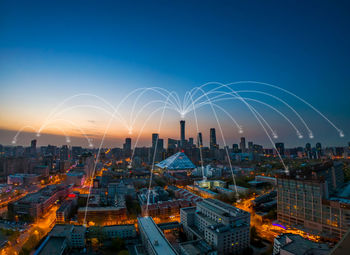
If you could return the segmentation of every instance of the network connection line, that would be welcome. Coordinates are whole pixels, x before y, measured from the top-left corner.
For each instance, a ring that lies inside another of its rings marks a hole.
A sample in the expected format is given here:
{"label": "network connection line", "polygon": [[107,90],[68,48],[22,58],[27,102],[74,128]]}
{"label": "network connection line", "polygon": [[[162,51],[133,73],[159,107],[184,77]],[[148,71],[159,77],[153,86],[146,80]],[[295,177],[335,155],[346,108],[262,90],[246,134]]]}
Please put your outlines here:
{"label": "network connection line", "polygon": [[84,130],[78,125],[72,121],[66,119],[62,119],[58,118],[60,119],[49,120],[51,121],[41,126],[39,130],[38,129],[37,134],[40,134],[42,130],[43,130],[49,125],[55,122],[66,122],[75,127],[79,129],[81,134],[85,137],[89,145],[89,147],[93,147],[93,144],[91,143],[91,139],[87,136]]}
{"label": "network connection line", "polygon": [[[225,87],[231,91],[232,91],[232,93],[236,94],[238,98],[239,99],[245,104],[252,113],[259,123],[265,132],[269,139],[272,145],[276,151],[277,154],[282,164],[285,169],[285,171],[288,171],[288,169],[283,160],[272,139],[268,132],[267,131],[265,127],[262,123],[260,119],[258,117],[254,110],[255,110],[254,107],[253,107],[248,103],[235,91],[230,87],[228,85],[222,84],[223,87]],[[198,90],[202,90],[202,88],[200,87],[198,87]]]}
{"label": "network connection line", "polygon": [[[244,100],[255,102],[264,105],[268,107],[277,113],[285,119],[291,126],[296,132],[297,135],[299,139],[303,138],[302,134],[292,121],[284,114],[280,111],[271,105],[262,101],[256,99],[244,97],[241,98],[246,99]],[[238,99],[237,96],[230,94],[232,93],[222,92],[226,94],[231,96],[229,98],[225,98],[220,96],[212,97],[215,98],[217,98],[211,101],[213,102],[224,101],[234,99]],[[200,107],[207,104],[207,102],[202,102],[197,105],[198,109]],[[274,133],[276,132],[271,129],[272,133]]]}
{"label": "network connection line", "polygon": [[[229,164],[229,165],[231,172],[235,189],[236,195],[237,200],[239,197],[238,191],[237,187],[233,170],[231,162],[231,160],[227,147],[226,141],[222,130],[221,125],[216,112],[215,109],[211,103],[210,99],[207,97],[214,115],[215,118],[223,141],[226,154]],[[202,93],[206,93],[205,91],[201,89]]]}
{"label": "network connection line", "polygon": [[12,144],[16,144],[17,142],[18,137],[22,132],[24,129],[29,129],[27,128],[34,130],[36,133],[36,129],[32,126],[30,125],[26,125],[22,127],[21,127],[17,132],[13,138],[12,140]]}
{"label": "network connection line", "polygon": [[[212,104],[217,108],[219,109],[227,115],[232,121],[235,125],[236,127],[239,131],[240,134],[242,130],[243,132],[242,127],[231,114],[222,107],[217,104],[215,104],[213,103],[218,101],[211,101],[211,105]],[[197,109],[198,109],[207,105],[210,105],[210,102],[204,102],[194,107],[188,112],[195,111]],[[225,99],[228,100],[230,99]]]}
{"label": "network connection line", "polygon": [[[109,131],[112,121],[113,120],[115,115],[119,110],[120,106],[124,104],[127,98],[138,91],[145,90],[152,90],[162,94],[162,93],[155,89],[155,87],[151,88],[142,88],[136,89],[127,94],[127,96],[123,98],[115,109],[112,116],[108,122],[101,140],[96,157],[95,164],[94,162],[94,167],[92,175],[93,176],[95,175],[97,163],[99,159],[101,149],[105,139],[108,131]],[[86,224],[87,206],[88,208],[89,199],[92,185],[90,184],[89,188],[88,199],[86,206],[84,218],[84,225]],[[168,92],[168,91],[162,88],[157,88],[161,91],[165,91]],[[172,96],[170,95],[172,94],[168,93],[169,96]]]}
{"label": "network connection line", "polygon": [[[154,167],[155,163],[155,159],[157,152],[158,142],[159,136],[157,136],[156,142],[153,154],[152,166],[151,168],[150,179],[148,191],[147,196],[146,214],[148,215],[148,211],[149,201],[151,187],[152,183]],[[158,134],[160,133],[161,127],[163,121],[164,115],[166,108],[166,103],[163,108],[159,123],[158,130]]]}
{"label": "network connection line", "polygon": [[[170,102],[178,112],[180,111],[179,106],[176,101],[178,101],[174,95],[174,92],[170,92],[164,89],[156,87],[151,87],[153,88],[143,88],[142,90],[137,96],[135,100],[131,109],[130,118],[133,119],[135,108],[140,99],[146,92],[150,91],[155,92],[159,94],[163,97],[165,102],[168,97],[170,95],[171,95],[171,97],[175,102],[169,99]],[[167,94],[163,94],[166,93],[168,93]],[[165,93],[160,93],[163,92]],[[166,95],[168,94],[168,96]]]}
{"label": "network connection line", "polygon": [[[62,115],[64,113],[75,109],[82,108],[89,108],[99,110],[104,112],[105,113],[109,115],[112,115],[113,113],[113,111],[110,111],[103,107],[98,106],[89,104],[85,105],[81,104],[80,105],[76,105],[74,106],[68,107],[58,112],[56,112],[53,116],[52,114],[52,118],[58,116]],[[113,118],[119,121],[121,121],[121,124],[124,125],[125,128],[128,129],[130,128],[128,124],[127,126],[127,123],[124,123],[122,119],[117,117],[118,116],[114,116]],[[48,121],[52,120],[51,119],[47,120]]]}
{"label": "network connection line", "polygon": [[133,128],[135,124],[135,123],[138,119],[140,114],[142,114],[145,109],[150,105],[152,105],[156,103],[160,103],[165,104],[168,106],[168,109],[174,110],[173,105],[172,105],[165,101],[159,100],[155,100],[151,101],[143,105],[137,113],[136,114],[134,119],[133,117],[131,124],[131,128]]}
{"label": "network connection line", "polygon": [[[198,92],[198,88],[201,88],[206,87],[210,85],[216,85],[222,88],[223,87],[230,87],[231,85],[248,84],[252,84],[261,85],[277,89],[278,90],[282,91],[297,99],[309,107],[317,113],[331,125],[338,132],[340,137],[345,137],[344,132],[340,129],[322,113],[315,107],[309,103],[305,100],[293,93],[287,90],[276,85],[271,84],[263,82],[253,81],[236,81],[238,82],[234,82],[225,84],[218,82],[209,82],[201,85],[201,86],[193,88],[191,91],[195,91],[196,93]],[[311,138],[313,137],[312,135]]]}
{"label": "network connection line", "polygon": [[[139,132],[138,133],[135,143],[133,147],[133,148],[130,164],[132,164],[134,156],[135,150],[135,149],[137,146],[140,138],[143,133],[143,131],[145,127],[148,123],[151,118],[152,118],[154,114],[163,109],[163,107],[160,107],[156,109],[149,114],[147,118],[144,122]],[[169,108],[167,109],[171,109],[173,108]]]}
{"label": "network connection line", "polygon": [[305,121],[297,111],[290,105],[286,102],[280,98],[269,93],[264,92],[260,91],[252,90],[241,90],[237,92],[240,93],[244,93],[246,92],[251,93],[256,93],[266,95],[275,99],[281,102],[282,103],[295,113],[295,114],[300,120],[303,124],[307,130],[310,138],[314,138],[312,137],[314,136],[312,131],[309,127]]}
{"label": "network connection line", "polygon": [[[255,109],[254,110],[255,112],[259,117],[265,124],[268,128],[272,134],[275,139],[279,138],[275,130],[273,130],[271,126],[261,114]],[[202,102],[196,107],[198,108],[208,104],[212,104],[213,102],[228,100],[232,99],[232,98],[227,99],[225,98],[220,98],[222,99],[211,100],[210,98],[210,102],[208,99],[208,102]],[[240,125],[237,125],[239,124],[235,122],[238,128],[239,132],[239,133],[243,133],[243,131]],[[229,95],[233,96],[233,99],[238,99],[241,100],[240,98],[236,96],[236,97],[231,94]],[[230,114],[222,108],[220,107],[224,112],[230,116]],[[232,119],[234,118],[231,115]],[[214,106],[216,105],[214,104],[213,104]],[[229,94],[228,92],[227,94]]]}
{"label": "network connection line", "polygon": [[[71,96],[63,100],[52,109],[38,130],[28,125],[19,129],[13,138],[12,143],[16,144],[18,137],[25,128],[30,128],[34,130],[38,136],[49,125],[55,122],[62,121],[66,122],[79,129],[83,137],[85,137],[90,147],[94,147],[90,139],[82,128],[72,121],[58,117],[77,108],[95,109],[106,113],[108,120],[102,135],[101,140],[97,148],[97,154],[94,163],[94,167],[90,177],[92,179],[95,175],[97,164],[99,160],[102,148],[113,121],[118,121],[132,134],[136,124],[148,109],[152,109],[151,113],[147,113],[147,118],[143,122],[141,129],[138,131],[137,138],[132,151],[129,166],[132,167],[135,151],[145,127],[153,116],[160,111],[162,111],[158,125],[158,133],[160,133],[164,119],[166,110],[177,113],[183,120],[188,114],[193,112],[197,136],[200,131],[198,116],[197,112],[201,107],[209,106],[217,124],[223,142],[235,189],[236,196],[238,196],[235,177],[222,126],[218,114],[218,110],[224,113],[237,129],[239,133],[243,133],[243,127],[239,124],[234,116],[224,107],[218,103],[233,100],[237,100],[242,103],[251,113],[259,125],[274,149],[286,172],[288,172],[288,168],[276,147],[273,138],[278,138],[277,132],[263,114],[254,107],[257,104],[264,106],[276,113],[289,124],[291,128],[295,131],[298,138],[303,138],[302,132],[299,130],[298,125],[302,124],[303,128],[307,131],[309,139],[315,136],[304,117],[285,98],[259,89],[233,89],[234,86],[243,85],[260,85],[266,88],[272,88],[276,91],[281,91],[284,96],[295,98],[314,111],[337,131],[340,137],[344,137],[344,133],[322,113],[312,105],[302,98],[287,90],[272,84],[262,82],[250,81],[239,81],[225,84],[218,82],[209,82],[193,88],[185,93],[181,98],[176,91],[170,91],[161,87],[148,87],[134,89],[121,99],[115,107],[109,102],[103,98],[93,94],[86,93],[82,93]],[[104,104],[104,106],[89,104],[81,104],[65,107],[65,104],[78,97],[93,97]],[[258,99],[241,95],[246,93],[265,96],[273,99],[274,102],[282,104],[288,111],[288,113],[279,109],[274,105],[263,100]],[[155,164],[159,136],[154,150],[148,189],[146,213],[148,213],[149,198]],[[89,188],[89,193],[84,216],[84,226],[86,223],[86,217],[92,185],[90,183]],[[201,146],[199,149],[201,162],[202,176],[204,177],[204,163]],[[70,138],[62,127],[55,127],[63,132],[67,143],[70,143]],[[131,106],[128,110],[128,116],[125,117],[126,112],[120,110],[131,101]],[[297,124],[290,117],[291,112],[297,120]],[[148,99],[146,103],[143,101],[147,95]]]}
{"label": "network connection line", "polygon": [[[75,95],[74,95],[67,98],[60,102],[49,114],[44,122],[44,124],[49,120],[56,111],[66,103],[78,97],[93,97],[101,101],[111,108],[114,112],[115,108],[110,102],[109,102],[103,98],[94,94],[86,93],[80,93]],[[122,116],[120,114],[120,119],[125,123],[126,123]]]}
{"label": "network connection line", "polygon": [[[235,92],[239,93],[243,93],[247,92],[254,93],[259,93],[265,95],[266,95],[275,99],[287,106],[291,111],[293,111],[303,124],[307,130],[310,138],[312,138],[314,137],[313,133],[305,121],[295,109],[290,105],[286,102],[280,98],[271,94],[262,91],[250,90],[240,90]],[[225,86],[221,86],[216,88],[215,88],[208,92],[209,95],[214,94],[219,94],[226,95],[231,93],[216,90]],[[298,135],[301,133],[299,132],[297,132],[298,137],[302,139],[302,135]],[[219,98],[221,96],[219,95],[216,96],[211,99]],[[198,100],[201,98],[200,96]]]}
{"label": "network connection line", "polygon": [[[199,145],[199,149],[201,162],[202,175],[203,179],[205,175],[204,174],[203,156],[202,150],[202,147],[203,146]],[[195,119],[197,134],[197,140],[199,139],[198,135],[199,133],[199,129],[198,120],[195,107],[193,107],[193,110]],[[191,94],[187,94],[187,91],[186,94],[190,96],[191,101],[193,102],[193,99]]]}

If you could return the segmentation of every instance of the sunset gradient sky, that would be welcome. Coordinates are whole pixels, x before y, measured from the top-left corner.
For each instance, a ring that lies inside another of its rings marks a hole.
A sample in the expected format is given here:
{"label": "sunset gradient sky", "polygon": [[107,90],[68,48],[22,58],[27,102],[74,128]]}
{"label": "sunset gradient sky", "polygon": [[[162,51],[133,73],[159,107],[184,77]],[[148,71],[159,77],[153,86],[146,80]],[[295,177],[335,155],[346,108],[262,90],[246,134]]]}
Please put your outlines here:
{"label": "sunset gradient sky", "polygon": [[[335,129],[306,106],[283,93],[266,89],[291,103],[310,125],[315,135],[312,144],[319,141],[325,145],[345,145],[350,139],[350,99],[350,47],[350,5],[349,1],[92,1],[5,1],[0,1],[0,144],[10,144],[18,130],[28,125],[37,130],[44,125],[50,113],[60,102],[73,95],[81,93],[93,94],[103,98],[115,106],[130,92],[136,88],[158,86],[177,93],[182,99],[186,91],[210,81],[228,83],[243,80],[252,80],[275,84],[294,93],[308,101],[323,113],[345,133],[345,138],[341,139]],[[82,129],[97,145],[111,117],[101,110],[86,108],[64,110],[79,104],[109,108],[106,104],[90,96],[77,97],[60,107],[57,115],[42,130],[43,135],[38,140],[39,144],[65,144],[64,132],[73,137],[72,144],[88,145],[81,133]],[[264,100],[287,114],[304,133],[306,139],[298,140],[291,126],[266,107],[255,105],[279,134],[277,141],[285,141],[287,146],[304,145],[309,140],[302,125],[294,115],[273,99],[257,95],[248,96]],[[232,101],[219,104],[237,119],[244,128],[244,135],[247,139],[268,146],[269,142],[260,126],[242,103]],[[170,110],[165,115],[160,130],[161,138],[179,138],[179,114]],[[121,146],[124,138],[129,135],[127,129],[119,121],[113,121],[107,135],[105,146]],[[210,127],[218,127],[210,106],[198,110],[199,128],[208,144]],[[240,137],[231,120],[222,112],[217,113],[228,144],[237,143]],[[158,113],[146,124],[139,145],[149,145],[152,132],[158,132],[160,117]],[[136,120],[132,137],[135,141],[146,119],[154,108],[150,107]],[[27,126],[18,137],[17,143],[27,145],[32,138],[36,137],[31,128]],[[185,116],[188,136],[195,137],[196,127],[193,112]],[[133,97],[121,107],[121,114],[128,120]],[[148,93],[141,98],[139,107],[150,101],[160,99],[156,94]],[[237,90],[262,89],[258,86],[240,85]],[[221,132],[217,131],[218,140],[222,146]]]}

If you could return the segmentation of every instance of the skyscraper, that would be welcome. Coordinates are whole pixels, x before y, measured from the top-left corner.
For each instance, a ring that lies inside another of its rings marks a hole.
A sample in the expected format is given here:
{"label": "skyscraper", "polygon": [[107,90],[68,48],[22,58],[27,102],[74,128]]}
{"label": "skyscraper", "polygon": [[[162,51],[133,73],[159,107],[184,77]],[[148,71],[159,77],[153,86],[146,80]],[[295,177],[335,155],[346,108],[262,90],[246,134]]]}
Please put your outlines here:
{"label": "skyscraper", "polygon": [[239,153],[239,148],[238,144],[233,144],[232,149],[233,147],[233,152],[235,153]]}
{"label": "skyscraper", "polygon": [[316,155],[318,159],[322,157],[322,147],[321,143],[316,143]]}
{"label": "skyscraper", "polygon": [[63,145],[60,149],[60,159],[63,160],[68,160],[69,158],[69,149],[67,145]]}
{"label": "skyscraper", "polygon": [[197,138],[197,146],[199,147],[203,147],[203,143],[202,134],[203,133],[199,132]]}
{"label": "skyscraper", "polygon": [[173,139],[169,138],[168,139],[168,149],[175,149],[178,143],[178,140]]}
{"label": "skyscraper", "polygon": [[185,140],[185,120],[181,120],[180,123],[180,138],[182,145]]}
{"label": "skyscraper", "polygon": [[215,128],[211,128],[210,131],[210,149],[214,149],[217,148],[216,137],[216,132]]}
{"label": "skyscraper", "polygon": [[249,152],[252,152],[253,148],[253,143],[254,142],[250,141],[248,143],[248,148]]}
{"label": "skyscraper", "polygon": [[157,147],[157,151],[163,151],[164,147],[164,139],[158,139]]}
{"label": "skyscraper", "polygon": [[37,140],[35,139],[31,141],[31,148],[32,148],[36,149]]}
{"label": "skyscraper", "polygon": [[159,138],[159,134],[155,133],[153,133],[152,136],[152,148],[154,149],[157,143],[157,141]]}
{"label": "skyscraper", "polygon": [[285,155],[284,143],[275,143],[275,146],[280,155],[283,156]]}
{"label": "skyscraper", "polygon": [[241,137],[240,148],[242,153],[245,153],[246,151],[246,144],[245,137]]}
{"label": "skyscraper", "polygon": [[33,157],[36,153],[36,148],[37,140],[35,139],[31,141],[30,155],[31,154]]}
{"label": "skyscraper", "polygon": [[305,147],[305,150],[307,158],[311,159],[312,157],[312,151],[311,144],[309,143],[307,143]]}
{"label": "skyscraper", "polygon": [[124,156],[129,157],[131,156],[131,138],[127,138],[126,137],[125,142],[123,145]]}

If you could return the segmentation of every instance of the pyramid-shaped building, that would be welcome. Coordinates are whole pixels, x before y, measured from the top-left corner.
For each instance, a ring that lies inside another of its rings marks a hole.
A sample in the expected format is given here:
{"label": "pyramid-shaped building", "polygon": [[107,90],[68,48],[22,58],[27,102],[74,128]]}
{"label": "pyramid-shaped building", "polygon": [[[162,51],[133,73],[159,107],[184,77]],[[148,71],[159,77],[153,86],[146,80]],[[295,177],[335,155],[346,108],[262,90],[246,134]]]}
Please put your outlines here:
{"label": "pyramid-shaped building", "polygon": [[164,170],[173,171],[177,171],[175,172],[181,171],[185,171],[194,169],[196,167],[186,155],[182,152],[179,152],[171,156],[157,164],[155,165],[158,167]]}

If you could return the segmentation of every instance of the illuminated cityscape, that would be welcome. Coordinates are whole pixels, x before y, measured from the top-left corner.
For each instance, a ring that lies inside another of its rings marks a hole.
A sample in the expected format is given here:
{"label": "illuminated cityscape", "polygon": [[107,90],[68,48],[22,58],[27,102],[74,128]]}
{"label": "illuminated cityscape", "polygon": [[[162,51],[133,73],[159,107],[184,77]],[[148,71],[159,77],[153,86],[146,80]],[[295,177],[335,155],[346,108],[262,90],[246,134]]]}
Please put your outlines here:
{"label": "illuminated cityscape", "polygon": [[350,241],[350,143],[347,136],[350,132],[349,46],[350,4],[345,2],[283,3],[276,1],[247,3],[240,1],[135,2],[109,1],[54,1],[50,2],[2,1],[0,5],[0,160],[0,255],[73,255],[77,254],[184,255],[305,255],[348,254]]}

